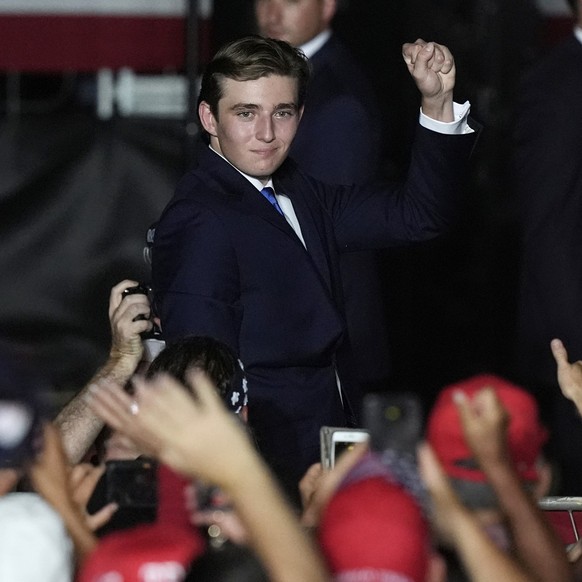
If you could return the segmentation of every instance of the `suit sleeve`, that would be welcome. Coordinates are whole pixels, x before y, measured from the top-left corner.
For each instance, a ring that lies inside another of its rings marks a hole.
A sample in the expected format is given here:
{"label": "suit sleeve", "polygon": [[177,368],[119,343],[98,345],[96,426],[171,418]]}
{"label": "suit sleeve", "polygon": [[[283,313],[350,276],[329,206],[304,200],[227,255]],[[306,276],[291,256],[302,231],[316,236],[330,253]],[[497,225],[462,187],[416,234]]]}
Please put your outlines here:
{"label": "suit sleeve", "polygon": [[382,183],[371,186],[345,188],[340,196],[335,195],[329,190],[324,189],[323,202],[332,216],[337,244],[340,251],[381,248],[428,240],[447,230],[457,218],[461,209],[470,157],[478,134],[446,135],[431,131],[418,125],[416,137],[412,151],[410,167],[405,181],[397,184]]}
{"label": "suit sleeve", "polygon": [[156,309],[161,320],[163,334],[168,342],[185,335],[208,335],[226,343],[238,353],[238,340],[242,309],[240,301],[238,270],[236,256],[229,237],[223,224],[213,212],[190,201],[181,200],[169,207],[165,212],[157,226],[153,251],[152,272],[153,284],[156,291]]}

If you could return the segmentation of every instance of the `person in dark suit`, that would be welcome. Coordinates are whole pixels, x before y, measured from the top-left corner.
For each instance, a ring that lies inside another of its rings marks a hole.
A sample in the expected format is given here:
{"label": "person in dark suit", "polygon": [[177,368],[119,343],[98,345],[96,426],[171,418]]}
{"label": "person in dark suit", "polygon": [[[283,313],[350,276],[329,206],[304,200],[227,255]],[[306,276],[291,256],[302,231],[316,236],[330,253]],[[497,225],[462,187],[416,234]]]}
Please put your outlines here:
{"label": "person in dark suit", "polygon": [[515,181],[520,231],[520,273],[516,362],[519,379],[538,396],[546,413],[554,407],[553,418],[548,417],[554,453],[562,469],[563,494],[578,495],[582,487],[579,465],[582,444],[582,427],[565,400],[560,398],[555,373],[555,365],[549,346],[552,339],[559,336],[576,359],[582,358],[582,174],[582,19],[579,0],[569,0],[577,18],[577,24],[572,34],[557,45],[530,69],[522,81],[517,102],[517,117],[515,129]]}
{"label": "person in dark suit", "polygon": [[[202,148],[197,168],[185,175],[157,224],[152,253],[152,279],[157,311],[167,343],[187,334],[210,335],[232,347],[245,364],[249,393],[249,421],[261,451],[291,492],[307,467],[319,459],[319,432],[321,425],[344,426],[357,423],[352,412],[360,399],[348,372],[349,344],[345,340],[342,294],[338,265],[338,253],[354,249],[377,248],[430,238],[447,228],[453,219],[475,134],[467,125],[468,103],[459,111],[452,98],[455,76],[454,60],[446,46],[421,41],[403,46],[405,61],[420,90],[423,108],[407,179],[399,185],[339,186],[324,184],[305,173],[287,156],[302,115],[310,68],[302,53],[285,42],[253,36],[229,43],[218,52],[204,73],[198,107],[200,121],[209,139],[209,148]],[[447,135],[427,128],[431,126],[459,135]]]}
{"label": "person in dark suit", "polygon": [[[309,60],[312,70],[305,111],[289,153],[305,172],[322,181],[332,184],[361,184],[376,178],[379,172],[379,162],[383,149],[382,133],[383,119],[372,87],[351,52],[332,31],[331,24],[337,9],[337,0],[302,0],[296,3],[285,0],[255,0],[254,5],[257,25],[261,36],[283,40],[302,50]],[[340,271],[345,302],[346,320],[353,356],[354,376],[363,391],[387,389],[390,377],[390,354],[384,302],[377,251],[360,251],[341,254]]]}

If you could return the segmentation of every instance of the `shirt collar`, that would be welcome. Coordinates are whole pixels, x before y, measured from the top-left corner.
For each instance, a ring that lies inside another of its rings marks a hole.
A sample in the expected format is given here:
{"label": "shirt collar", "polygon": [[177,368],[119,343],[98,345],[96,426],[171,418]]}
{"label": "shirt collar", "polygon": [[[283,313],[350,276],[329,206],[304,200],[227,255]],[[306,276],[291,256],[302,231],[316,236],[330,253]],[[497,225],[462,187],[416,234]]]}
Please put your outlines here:
{"label": "shirt collar", "polygon": [[580,43],[582,43],[582,28],[578,26],[577,25],[574,29],[574,34]]}
{"label": "shirt collar", "polygon": [[308,59],[313,57],[313,56],[328,40],[332,34],[331,29],[328,28],[320,33],[312,39],[299,47]]}

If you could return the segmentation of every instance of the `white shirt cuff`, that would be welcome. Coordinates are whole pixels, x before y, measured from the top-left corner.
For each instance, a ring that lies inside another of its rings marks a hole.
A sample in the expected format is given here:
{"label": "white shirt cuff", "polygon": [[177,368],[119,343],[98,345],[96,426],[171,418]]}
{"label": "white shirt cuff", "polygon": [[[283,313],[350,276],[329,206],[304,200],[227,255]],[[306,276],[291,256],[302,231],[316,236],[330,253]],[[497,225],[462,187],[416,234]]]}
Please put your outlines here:
{"label": "white shirt cuff", "polygon": [[446,122],[438,121],[425,115],[421,108],[420,112],[419,121],[422,126],[433,131],[444,134],[463,134],[472,133],[475,131],[468,125],[467,121],[470,110],[470,102],[468,100],[463,104],[453,103],[454,122]]}

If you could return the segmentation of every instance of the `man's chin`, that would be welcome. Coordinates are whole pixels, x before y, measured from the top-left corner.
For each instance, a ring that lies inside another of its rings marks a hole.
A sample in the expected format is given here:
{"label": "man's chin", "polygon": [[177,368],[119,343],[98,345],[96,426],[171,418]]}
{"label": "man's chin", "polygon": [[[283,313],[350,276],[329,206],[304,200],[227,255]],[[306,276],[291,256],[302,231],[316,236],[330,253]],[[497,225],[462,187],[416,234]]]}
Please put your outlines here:
{"label": "man's chin", "polygon": [[248,170],[250,171],[241,170],[245,173],[255,178],[262,180],[268,180],[276,171],[282,164],[283,160],[279,163],[267,166],[256,167]]}
{"label": "man's chin", "polygon": [[283,32],[279,31],[268,31],[264,34],[262,34],[262,36],[273,39],[278,40],[289,42],[287,35]]}

